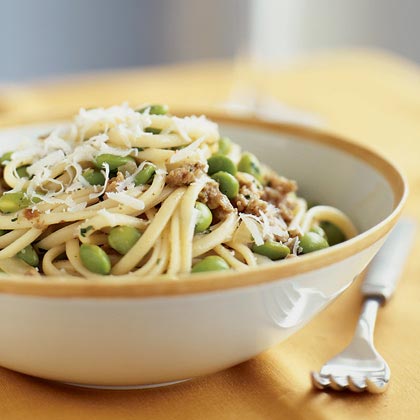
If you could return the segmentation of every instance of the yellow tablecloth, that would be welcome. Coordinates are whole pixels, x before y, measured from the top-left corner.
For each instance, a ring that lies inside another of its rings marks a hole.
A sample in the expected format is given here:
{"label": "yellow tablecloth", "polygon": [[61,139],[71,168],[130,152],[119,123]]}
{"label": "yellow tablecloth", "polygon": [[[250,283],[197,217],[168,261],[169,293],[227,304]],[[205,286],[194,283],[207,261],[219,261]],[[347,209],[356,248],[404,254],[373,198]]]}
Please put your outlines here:
{"label": "yellow tablecloth", "polygon": [[[320,367],[324,361],[344,347],[352,335],[361,300],[356,284],[300,332],[257,358],[220,373],[166,388],[137,391],[101,391],[80,389],[48,382],[0,369],[0,419],[249,419],[352,419],[356,418],[393,419],[403,416],[406,420],[420,417],[420,336],[417,332],[420,324],[420,259],[417,251],[420,247],[420,235],[416,242],[396,295],[379,313],[376,335],[377,347],[389,363],[392,370],[392,379],[388,391],[383,395],[323,393],[311,389],[309,371]],[[411,193],[406,209],[407,214],[420,221],[420,69],[398,58],[374,51],[349,51],[307,59],[287,68],[265,70],[257,80],[260,89],[287,104],[317,114],[330,129],[380,150],[403,168],[409,180]],[[237,77],[248,82],[258,75],[258,70],[224,62],[204,62],[187,65],[103,74],[32,86],[0,89],[0,125],[66,116],[81,106],[107,105],[127,100],[131,102],[166,102],[175,106],[209,108],[227,100]]]}

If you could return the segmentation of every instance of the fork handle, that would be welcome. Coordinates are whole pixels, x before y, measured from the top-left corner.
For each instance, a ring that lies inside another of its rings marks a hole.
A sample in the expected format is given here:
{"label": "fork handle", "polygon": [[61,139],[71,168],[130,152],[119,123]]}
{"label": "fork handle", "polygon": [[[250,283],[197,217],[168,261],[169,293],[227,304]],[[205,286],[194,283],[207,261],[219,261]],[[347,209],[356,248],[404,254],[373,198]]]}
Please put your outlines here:
{"label": "fork handle", "polygon": [[370,264],[361,287],[362,294],[367,297],[375,297],[379,299],[384,303],[390,298],[394,291],[401,275],[413,240],[416,226],[413,221],[406,219],[401,219],[392,231],[382,247],[374,258]]}

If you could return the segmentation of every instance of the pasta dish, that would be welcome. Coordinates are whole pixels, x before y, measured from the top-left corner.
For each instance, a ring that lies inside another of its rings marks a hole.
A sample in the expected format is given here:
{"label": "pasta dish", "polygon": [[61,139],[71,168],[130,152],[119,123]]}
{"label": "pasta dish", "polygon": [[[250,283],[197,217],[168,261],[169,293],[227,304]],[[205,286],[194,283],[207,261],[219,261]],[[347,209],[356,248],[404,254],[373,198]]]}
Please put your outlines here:
{"label": "pasta dish", "polygon": [[329,247],[353,237],[357,232],[349,218],[337,208],[324,205],[309,206],[305,199],[298,196],[296,183],[278,174],[229,138],[220,136],[217,124],[202,116],[177,117],[170,115],[165,105],[151,105],[136,109],[123,105],[79,111],[71,123],[62,125],[1,157],[0,235],[0,269],[3,273],[32,275],[111,276],[135,276],[138,280],[151,279],[159,275],[175,276],[184,274],[233,269],[238,271],[302,255]]}

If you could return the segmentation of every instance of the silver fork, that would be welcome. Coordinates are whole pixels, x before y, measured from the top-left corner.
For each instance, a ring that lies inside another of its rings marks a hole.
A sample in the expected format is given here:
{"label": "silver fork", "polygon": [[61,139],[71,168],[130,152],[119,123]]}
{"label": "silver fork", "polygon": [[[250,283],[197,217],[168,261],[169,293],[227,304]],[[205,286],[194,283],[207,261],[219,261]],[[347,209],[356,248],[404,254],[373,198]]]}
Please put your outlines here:
{"label": "silver fork", "polygon": [[414,237],[415,227],[414,222],[404,219],[399,222],[389,236],[385,243],[371,263],[364,279],[361,290],[365,298],[353,339],[347,348],[324,365],[320,371],[311,373],[312,384],[315,388],[323,390],[330,389],[340,391],[346,389],[356,392],[367,391],[373,393],[381,393],[386,390],[390,379],[390,368],[374,347],[373,339],[376,317],[379,306],[386,303],[393,293],[401,273]]}

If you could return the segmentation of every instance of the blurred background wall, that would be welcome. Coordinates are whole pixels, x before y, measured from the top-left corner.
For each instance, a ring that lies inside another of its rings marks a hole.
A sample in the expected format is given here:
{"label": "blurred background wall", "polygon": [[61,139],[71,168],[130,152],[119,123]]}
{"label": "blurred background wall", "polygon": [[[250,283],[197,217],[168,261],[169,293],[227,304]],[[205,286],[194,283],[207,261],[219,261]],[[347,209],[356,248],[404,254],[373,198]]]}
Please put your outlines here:
{"label": "blurred background wall", "polygon": [[85,71],[145,65],[151,65],[206,58],[224,58],[234,56],[241,39],[247,36],[249,0],[71,0],[0,0],[0,81],[17,81]]}
{"label": "blurred background wall", "polygon": [[245,54],[260,60],[286,60],[304,53],[325,49],[352,46],[372,46],[388,49],[420,63],[420,27],[418,20],[420,13],[420,0],[414,0],[169,0],[0,0],[0,82],[14,82],[88,71],[170,63],[188,60],[215,58],[223,59]]}
{"label": "blurred background wall", "polygon": [[254,56],[261,56],[265,58],[287,59],[305,53],[334,48],[353,47],[373,47],[386,49],[407,57],[420,63],[420,44],[418,40],[420,36],[420,0],[254,0],[250,2],[251,14],[251,25],[250,50]]}

